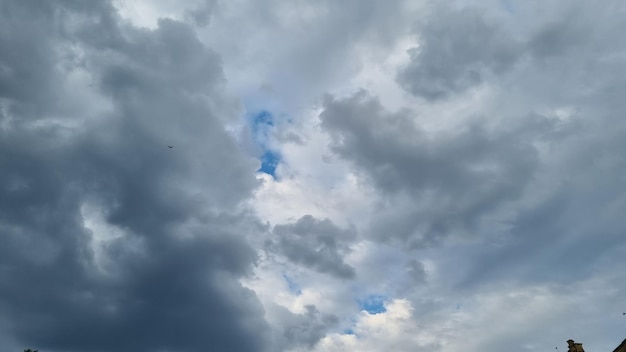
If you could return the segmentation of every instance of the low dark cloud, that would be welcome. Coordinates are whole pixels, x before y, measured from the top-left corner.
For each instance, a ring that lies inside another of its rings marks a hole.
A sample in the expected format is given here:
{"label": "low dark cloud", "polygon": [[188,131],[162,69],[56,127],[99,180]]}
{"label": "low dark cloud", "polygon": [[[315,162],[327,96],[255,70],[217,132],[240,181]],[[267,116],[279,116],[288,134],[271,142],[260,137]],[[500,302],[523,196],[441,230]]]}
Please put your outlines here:
{"label": "low dark cloud", "polygon": [[[248,234],[264,230],[253,216],[239,207],[257,184],[253,175],[258,163],[241,154],[234,140],[226,133],[213,107],[222,103],[218,92],[223,79],[218,56],[205,47],[185,24],[162,19],[155,30],[138,29],[120,20],[110,3],[8,1],[2,3],[0,71],[2,86],[0,90],[1,118],[0,147],[0,312],[6,321],[0,334],[17,343],[45,351],[267,351],[269,327],[263,317],[264,311],[253,292],[241,286],[238,279],[249,274],[257,254],[245,239]],[[108,229],[89,226],[90,215],[84,211],[87,204],[101,213]],[[102,241],[103,231],[114,228],[122,236]],[[87,77],[87,83],[74,81],[75,77]],[[92,102],[81,101],[81,97],[94,97]]]}
{"label": "low dark cloud", "polygon": [[401,239],[416,247],[431,244],[450,233],[471,231],[479,226],[482,217],[503,205],[520,197],[531,179],[540,162],[533,144],[555,133],[555,123],[542,116],[529,116],[522,122],[489,129],[477,123],[462,127],[455,131],[432,135],[424,131],[412,120],[411,113],[407,111],[392,113],[385,111],[377,100],[363,91],[342,101],[327,96],[321,116],[322,126],[331,136],[331,147],[334,152],[350,162],[382,192],[393,197],[408,197],[408,205],[399,209],[389,216],[374,221],[373,236],[380,240]]}
{"label": "low dark cloud", "polygon": [[[611,13],[623,13],[624,7],[616,3],[604,8],[567,3],[550,10],[534,23],[530,19],[536,12],[521,8],[509,17],[521,21],[500,31],[501,23],[487,21],[489,11],[479,15],[479,10],[436,11],[419,31],[420,45],[409,66],[400,71],[398,78],[412,94],[434,100],[451,96],[471,88],[462,84],[463,78],[474,67],[488,73],[491,92],[480,103],[481,109],[456,118],[466,122],[432,132],[421,128],[417,120],[438,119],[419,110],[391,112],[384,109],[376,98],[364,92],[342,99],[327,97],[320,118],[331,139],[330,147],[336,154],[352,164],[381,194],[378,208],[372,214],[370,237],[381,241],[399,240],[415,249],[441,244],[452,237],[464,241],[453,246],[459,252],[445,251],[446,260],[455,271],[456,289],[473,289],[485,283],[506,281],[564,283],[577,281],[597,274],[599,268],[622,254],[625,248],[619,231],[625,225],[615,210],[623,208],[623,175],[624,123],[620,116],[625,102],[614,93],[623,90],[625,81],[617,59],[624,52],[625,40],[614,35],[624,25]],[[482,41],[471,48],[465,47],[475,31],[486,30],[476,36]],[[427,88],[431,87],[445,86],[441,96],[429,95]],[[451,240],[438,248],[450,248]],[[437,73],[431,77],[426,76],[427,71]]]}
{"label": "low dark cloud", "polygon": [[397,81],[413,95],[433,101],[444,99],[454,94],[461,93],[481,84],[488,75],[501,74],[512,67],[522,54],[522,47],[513,35],[507,32],[507,28],[492,20],[486,19],[478,10],[467,9],[456,11],[444,10],[436,11],[425,21],[418,26],[419,38],[419,46],[409,49],[410,63],[398,73]]}
{"label": "low dark cloud", "polygon": [[[517,88],[518,81],[507,81],[508,74],[521,66],[522,72],[538,69],[547,64],[555,71],[565,70],[571,75],[575,73],[574,67],[594,60],[594,53],[602,55],[611,52],[624,45],[623,39],[615,35],[622,27],[612,14],[623,12],[623,6],[615,1],[600,8],[594,8],[582,3],[559,4],[554,8],[531,3],[525,11],[520,10],[506,16],[497,16],[494,10],[471,6],[453,10],[437,6],[418,22],[415,30],[419,45],[408,50],[410,61],[397,73],[396,80],[407,91],[413,95],[434,102],[442,101],[487,83],[497,86],[503,82],[508,82],[502,89]],[[547,92],[547,96],[558,97],[558,92]],[[540,16],[535,13],[539,9],[546,12]],[[602,17],[605,21],[597,22]]]}
{"label": "low dark cloud", "polygon": [[406,272],[412,283],[423,284],[426,280],[427,275],[426,271],[422,262],[413,259],[408,262],[405,267]]}
{"label": "low dark cloud", "polygon": [[350,250],[349,245],[356,237],[355,229],[342,229],[337,226],[327,219],[319,220],[307,214],[292,224],[284,224],[275,226],[273,230],[274,239],[268,243],[268,249],[272,252],[280,254],[284,256],[293,263],[307,267],[319,272],[328,274],[338,278],[349,279],[355,277],[356,273],[354,268],[344,262],[343,258]]}
{"label": "low dark cloud", "polygon": [[200,27],[205,27],[209,25],[211,16],[215,10],[218,4],[216,0],[200,0],[189,9],[185,13],[186,18],[196,25]]}
{"label": "low dark cloud", "polygon": [[[168,0],[134,2],[5,0],[0,7],[0,351],[38,348],[43,352],[116,351],[299,351],[349,348],[412,350],[497,350],[512,344],[530,351],[546,349],[563,333],[607,350],[621,333],[608,313],[622,298],[626,188],[626,131],[624,3],[616,0],[603,3],[526,1],[446,5],[405,1],[273,2],[193,0],[181,6]],[[262,163],[245,146],[254,143],[245,131],[243,105],[251,111],[267,109],[281,118],[263,146],[282,158],[281,180],[255,175]],[[360,314],[356,303],[363,297],[381,297],[398,306],[379,316]],[[377,93],[344,94],[360,84]],[[356,224],[348,228],[308,212]],[[400,53],[413,40],[405,65]],[[510,332],[499,321],[520,327]],[[257,90],[262,83],[272,87],[271,92]],[[319,121],[309,112],[321,107]],[[568,320],[554,331],[545,327]],[[333,92],[321,101],[320,92]]]}
{"label": "low dark cloud", "polygon": [[283,307],[279,306],[275,306],[280,326],[276,328],[280,334],[279,345],[281,350],[290,350],[296,348],[301,348],[312,349],[330,330],[338,325],[339,320],[337,316],[320,312],[314,305],[305,305],[303,314],[295,314]]}

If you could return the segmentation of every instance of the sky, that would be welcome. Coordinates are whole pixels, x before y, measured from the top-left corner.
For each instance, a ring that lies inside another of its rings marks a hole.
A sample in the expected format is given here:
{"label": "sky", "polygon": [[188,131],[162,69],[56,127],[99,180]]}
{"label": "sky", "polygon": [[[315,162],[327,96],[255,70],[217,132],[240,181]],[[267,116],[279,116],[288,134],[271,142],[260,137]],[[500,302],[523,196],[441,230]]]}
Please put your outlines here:
{"label": "sky", "polygon": [[626,124],[626,5],[623,1],[515,0],[340,0],[188,0],[2,0],[0,8],[0,351],[18,351],[31,348],[46,352],[339,352],[566,351],[568,338],[582,343],[588,352],[612,351],[626,336]]}

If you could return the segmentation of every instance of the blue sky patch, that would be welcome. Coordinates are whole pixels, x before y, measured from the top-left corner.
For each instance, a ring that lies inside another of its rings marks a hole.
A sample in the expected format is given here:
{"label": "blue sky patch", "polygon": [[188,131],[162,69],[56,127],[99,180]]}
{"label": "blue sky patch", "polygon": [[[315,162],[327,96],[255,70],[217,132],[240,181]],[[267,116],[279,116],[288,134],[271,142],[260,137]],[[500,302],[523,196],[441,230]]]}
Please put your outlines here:
{"label": "blue sky patch", "polygon": [[262,172],[272,176],[273,178],[277,178],[275,172],[277,167],[281,160],[280,153],[270,148],[269,143],[272,128],[274,128],[274,116],[268,111],[262,110],[249,116],[249,121],[253,140],[259,148],[261,152],[259,159],[261,162],[261,166],[256,172]]}
{"label": "blue sky patch", "polygon": [[255,137],[259,134],[263,134],[267,133],[267,129],[274,126],[273,115],[267,111],[263,110],[259,112],[254,114],[253,113],[252,124],[252,131]]}
{"label": "blue sky patch", "polygon": [[290,292],[294,294],[299,295],[301,294],[301,289],[299,285],[291,278],[285,274],[283,272],[283,275],[282,275],[285,281],[286,281]]}
{"label": "blue sky patch", "polygon": [[386,307],[385,309],[384,304],[387,300],[386,296],[378,295],[369,295],[363,300],[358,300],[359,308],[366,311],[371,314],[376,314],[386,312]]}
{"label": "blue sky patch", "polygon": [[261,167],[256,172],[262,172],[270,175],[276,179],[275,172],[277,166],[280,161],[280,155],[276,152],[270,150],[266,150],[260,158],[261,162]]}

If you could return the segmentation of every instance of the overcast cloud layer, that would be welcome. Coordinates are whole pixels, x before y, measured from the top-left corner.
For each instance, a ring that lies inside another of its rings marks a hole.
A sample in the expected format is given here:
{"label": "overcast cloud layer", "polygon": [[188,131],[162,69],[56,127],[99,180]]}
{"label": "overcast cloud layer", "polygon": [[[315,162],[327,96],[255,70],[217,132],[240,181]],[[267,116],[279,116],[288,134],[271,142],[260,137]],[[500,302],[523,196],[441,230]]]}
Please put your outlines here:
{"label": "overcast cloud layer", "polygon": [[36,348],[42,352],[207,351],[327,352],[338,351],[534,351],[565,350],[568,338],[583,342],[587,351],[612,351],[626,336],[626,126],[626,5],[617,0],[596,4],[580,1],[485,1],[480,3],[412,1],[300,1],[202,0],[72,1],[4,0],[0,7],[0,351]]}

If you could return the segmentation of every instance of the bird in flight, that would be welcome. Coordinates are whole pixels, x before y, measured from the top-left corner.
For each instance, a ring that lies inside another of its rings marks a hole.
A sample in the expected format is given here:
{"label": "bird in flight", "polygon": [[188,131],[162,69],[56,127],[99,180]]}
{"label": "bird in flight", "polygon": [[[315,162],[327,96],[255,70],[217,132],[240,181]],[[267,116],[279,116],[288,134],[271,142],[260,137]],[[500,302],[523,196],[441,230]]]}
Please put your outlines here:
{"label": "bird in flight", "polygon": [[171,149],[172,148],[174,147],[170,145],[166,146]]}

